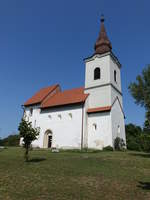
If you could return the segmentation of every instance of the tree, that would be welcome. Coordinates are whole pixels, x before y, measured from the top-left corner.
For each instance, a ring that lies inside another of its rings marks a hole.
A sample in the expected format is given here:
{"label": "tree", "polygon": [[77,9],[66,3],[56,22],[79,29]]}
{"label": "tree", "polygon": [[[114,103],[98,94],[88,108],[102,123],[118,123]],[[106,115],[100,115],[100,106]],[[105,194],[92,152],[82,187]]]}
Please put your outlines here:
{"label": "tree", "polygon": [[131,150],[135,150],[140,151],[142,150],[141,143],[141,135],[143,134],[142,129],[140,126],[136,126],[136,125],[130,123],[131,124],[127,124],[125,127],[126,133],[126,135],[127,149]]}
{"label": "tree", "polygon": [[9,135],[8,137],[1,139],[0,140],[0,146],[19,146],[19,144],[20,136],[16,134],[12,135]]}
{"label": "tree", "polygon": [[40,132],[39,128],[34,128],[32,127],[32,123],[27,121],[23,118],[22,119],[20,123],[18,128],[20,135],[21,138],[23,138],[23,145],[25,149],[25,160],[28,161],[29,159],[29,150],[31,146],[31,144],[35,139],[36,141],[38,134],[39,136],[39,130]]}
{"label": "tree", "polygon": [[3,144],[3,141],[0,137],[0,146],[4,145]]}
{"label": "tree", "polygon": [[147,121],[149,125],[150,128],[150,65],[148,65],[144,70],[143,68],[142,74],[137,76],[136,78],[136,82],[131,83],[129,86],[129,90],[131,94],[135,100],[135,103],[138,105],[144,106],[146,110],[146,116],[145,116]]}
{"label": "tree", "polygon": [[146,134],[150,135],[150,128],[148,120],[145,120],[144,127],[143,128],[143,132]]}
{"label": "tree", "polygon": [[133,124],[127,124],[125,128],[126,128],[126,135],[127,149],[132,150],[148,152],[150,152],[150,134],[147,129],[143,129],[139,126],[137,126]]}

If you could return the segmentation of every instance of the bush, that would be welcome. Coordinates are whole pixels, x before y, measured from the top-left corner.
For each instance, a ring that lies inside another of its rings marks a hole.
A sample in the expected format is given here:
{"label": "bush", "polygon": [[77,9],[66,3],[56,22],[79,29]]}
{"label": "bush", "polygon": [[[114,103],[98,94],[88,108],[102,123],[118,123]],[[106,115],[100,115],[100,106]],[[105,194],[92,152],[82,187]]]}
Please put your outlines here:
{"label": "bush", "polygon": [[142,130],[140,126],[137,126],[133,124],[128,124],[128,126],[127,124],[125,128],[126,130],[126,135],[127,149],[132,150],[141,151],[142,149],[141,144],[141,140]]}
{"label": "bush", "polygon": [[109,146],[107,146],[103,148],[103,151],[113,151],[114,150],[113,147]]}
{"label": "bush", "polygon": [[116,137],[114,141],[114,146],[115,150],[120,150],[118,151],[123,150],[125,149],[125,143],[123,139],[119,137]]}
{"label": "bush", "polygon": [[142,149],[140,143],[140,137],[138,141],[134,139],[136,138],[132,137],[131,136],[130,140],[127,141],[127,149],[130,150],[138,151],[142,151]]}

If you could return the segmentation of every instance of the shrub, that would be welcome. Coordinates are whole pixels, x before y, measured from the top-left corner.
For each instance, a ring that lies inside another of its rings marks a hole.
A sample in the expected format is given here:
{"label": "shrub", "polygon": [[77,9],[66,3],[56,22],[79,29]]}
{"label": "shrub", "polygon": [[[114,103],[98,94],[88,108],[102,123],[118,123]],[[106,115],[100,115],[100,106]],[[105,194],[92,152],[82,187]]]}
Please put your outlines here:
{"label": "shrub", "polygon": [[134,139],[136,138],[132,137],[131,136],[130,140],[127,141],[127,149],[129,150],[142,151],[142,148],[140,144],[140,137],[138,141]]}
{"label": "shrub", "polygon": [[119,137],[116,137],[114,141],[114,146],[115,150],[124,150],[125,148],[125,143],[123,139]]}
{"label": "shrub", "polygon": [[102,149],[105,151],[113,151],[114,150],[113,147],[109,146],[107,146]]}

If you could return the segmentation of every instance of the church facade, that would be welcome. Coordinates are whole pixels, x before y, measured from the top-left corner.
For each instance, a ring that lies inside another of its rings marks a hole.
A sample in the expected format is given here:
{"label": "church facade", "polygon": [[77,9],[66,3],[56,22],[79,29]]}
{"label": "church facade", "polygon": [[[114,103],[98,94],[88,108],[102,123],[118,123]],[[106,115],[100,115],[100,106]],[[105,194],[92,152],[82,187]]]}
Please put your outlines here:
{"label": "church facade", "polygon": [[112,51],[111,43],[107,36],[104,24],[104,20],[102,17],[101,22],[101,27],[99,35],[95,45],[95,51],[93,55],[85,59],[85,87],[62,91],[59,84],[43,88],[24,103],[24,116],[26,120],[31,121],[33,127],[40,127],[40,133],[37,139],[32,144],[33,147],[48,148],[79,149],[83,148],[102,149],[107,146],[113,146],[115,137],[119,137],[125,140],[126,142],[125,133],[124,114],[123,109],[121,85],[121,74],[120,76],[121,65],[119,61]]}

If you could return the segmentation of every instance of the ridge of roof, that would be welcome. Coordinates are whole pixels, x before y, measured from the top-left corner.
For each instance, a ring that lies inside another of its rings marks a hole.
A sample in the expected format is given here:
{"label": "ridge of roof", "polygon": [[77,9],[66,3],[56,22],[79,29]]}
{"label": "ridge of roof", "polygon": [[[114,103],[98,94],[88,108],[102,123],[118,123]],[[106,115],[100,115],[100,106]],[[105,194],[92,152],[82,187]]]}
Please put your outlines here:
{"label": "ridge of roof", "polygon": [[88,94],[84,94],[84,87],[79,87],[81,88],[75,88],[67,90],[62,91],[57,93],[56,94],[49,98],[41,104],[41,108],[48,108],[53,107],[66,105],[73,104],[81,103],[85,102],[86,98],[87,98]]}
{"label": "ridge of roof", "polygon": [[30,98],[24,103],[24,106],[28,106],[36,104],[42,103],[42,101],[44,101],[46,97],[50,94],[58,87],[60,87],[59,84],[56,84],[54,85],[42,88],[37,92]]}

